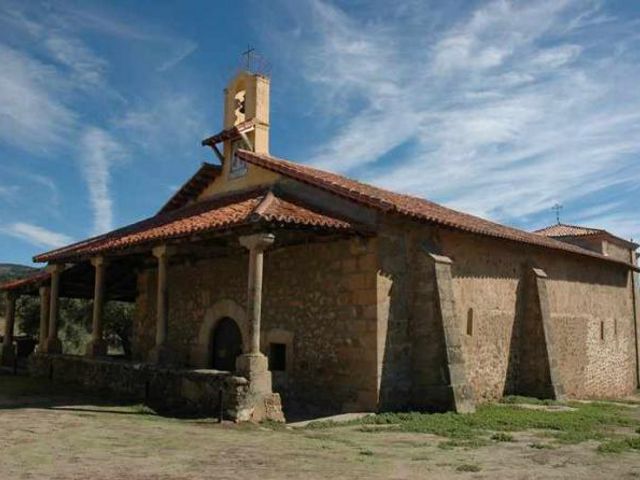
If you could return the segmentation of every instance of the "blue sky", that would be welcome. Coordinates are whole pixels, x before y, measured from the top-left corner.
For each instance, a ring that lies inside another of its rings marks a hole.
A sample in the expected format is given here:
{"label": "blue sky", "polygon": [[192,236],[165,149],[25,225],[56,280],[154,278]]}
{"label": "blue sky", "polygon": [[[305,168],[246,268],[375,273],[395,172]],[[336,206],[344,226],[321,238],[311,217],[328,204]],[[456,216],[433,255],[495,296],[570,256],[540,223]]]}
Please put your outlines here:
{"label": "blue sky", "polygon": [[271,152],[276,155],[343,173],[387,188],[423,196],[455,208],[530,230],[553,222],[552,204],[563,203],[562,221],[606,228],[626,238],[640,238],[640,2],[634,1],[369,1],[332,2],[323,0],[225,1],[49,2],[0,0],[0,262],[29,263],[33,254],[144,218],[154,213],[202,161],[215,161],[211,152],[200,146],[200,140],[222,128],[222,89],[239,64],[240,53],[250,42],[270,61],[272,77]]}

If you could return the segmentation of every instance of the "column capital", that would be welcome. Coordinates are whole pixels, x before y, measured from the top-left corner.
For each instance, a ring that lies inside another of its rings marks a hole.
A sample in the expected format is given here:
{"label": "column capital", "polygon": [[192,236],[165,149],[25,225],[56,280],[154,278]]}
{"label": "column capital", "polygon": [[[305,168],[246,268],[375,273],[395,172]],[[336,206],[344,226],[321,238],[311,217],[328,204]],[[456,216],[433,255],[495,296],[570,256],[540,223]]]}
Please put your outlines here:
{"label": "column capital", "polygon": [[45,270],[49,273],[61,273],[65,268],[65,264],[48,264],[45,268]]}
{"label": "column capital", "polygon": [[271,233],[260,233],[244,236],[239,237],[240,244],[249,250],[264,250],[273,244],[275,240],[275,235]]}
{"label": "column capital", "polygon": [[97,256],[90,259],[91,263],[94,267],[105,266],[109,263],[107,259],[103,256]]}
{"label": "column capital", "polygon": [[152,251],[153,256],[157,257],[158,258],[171,256],[175,252],[175,248],[171,246],[169,246],[165,244],[166,245],[160,245],[153,248]]}

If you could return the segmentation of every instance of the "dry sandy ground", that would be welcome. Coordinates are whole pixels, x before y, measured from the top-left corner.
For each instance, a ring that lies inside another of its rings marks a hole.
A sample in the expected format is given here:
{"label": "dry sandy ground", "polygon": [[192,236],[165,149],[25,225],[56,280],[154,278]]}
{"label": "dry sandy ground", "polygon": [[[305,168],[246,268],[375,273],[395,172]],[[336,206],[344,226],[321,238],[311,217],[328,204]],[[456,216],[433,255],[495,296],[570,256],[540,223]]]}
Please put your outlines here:
{"label": "dry sandy ground", "polygon": [[[515,442],[494,444],[482,448],[443,450],[436,445],[443,439],[431,435],[388,432],[366,433],[354,427],[339,427],[324,429],[274,429],[257,426],[217,425],[213,421],[172,419],[143,414],[137,408],[73,403],[61,397],[20,398],[19,403],[0,388],[0,479],[125,479],[129,480],[260,479],[452,479],[613,479],[640,478],[640,453],[598,454],[592,442],[540,450],[530,447],[531,443],[541,441],[535,432],[515,434]],[[469,465],[481,469],[475,472],[457,470]]]}

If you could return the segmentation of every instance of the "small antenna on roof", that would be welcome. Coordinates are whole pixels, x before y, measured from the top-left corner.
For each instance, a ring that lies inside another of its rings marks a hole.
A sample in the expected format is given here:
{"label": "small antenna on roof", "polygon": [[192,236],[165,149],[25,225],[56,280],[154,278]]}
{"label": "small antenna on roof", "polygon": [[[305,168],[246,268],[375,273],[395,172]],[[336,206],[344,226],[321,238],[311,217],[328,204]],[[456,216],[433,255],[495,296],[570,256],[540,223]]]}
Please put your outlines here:
{"label": "small antenna on roof", "polygon": [[555,211],[556,215],[557,224],[559,224],[561,223],[560,218],[560,213],[564,206],[559,203],[556,203],[551,209]]}

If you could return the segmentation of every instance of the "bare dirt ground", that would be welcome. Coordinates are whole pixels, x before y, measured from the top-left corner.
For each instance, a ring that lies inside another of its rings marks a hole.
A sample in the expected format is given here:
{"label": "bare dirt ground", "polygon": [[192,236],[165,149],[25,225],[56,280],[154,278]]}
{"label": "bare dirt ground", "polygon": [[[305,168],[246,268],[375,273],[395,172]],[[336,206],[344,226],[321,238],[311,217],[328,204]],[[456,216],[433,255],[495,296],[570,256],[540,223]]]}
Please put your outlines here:
{"label": "bare dirt ground", "polygon": [[[640,450],[611,454],[597,452],[598,443],[592,440],[570,445],[550,445],[540,431],[514,432],[512,441],[491,443],[471,448],[442,448],[443,437],[430,434],[393,431],[384,427],[364,429],[359,425],[293,429],[283,427],[227,424],[219,425],[213,420],[187,420],[162,417],[150,413],[140,406],[122,406],[103,401],[80,399],[76,394],[41,383],[25,386],[31,380],[0,376],[0,479],[124,479],[131,480],[260,479],[466,479],[613,479],[640,478]],[[640,421],[640,407],[633,405],[628,408]]]}

